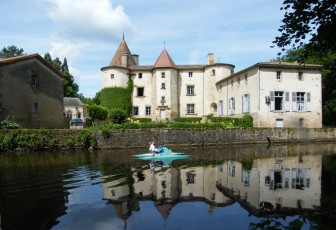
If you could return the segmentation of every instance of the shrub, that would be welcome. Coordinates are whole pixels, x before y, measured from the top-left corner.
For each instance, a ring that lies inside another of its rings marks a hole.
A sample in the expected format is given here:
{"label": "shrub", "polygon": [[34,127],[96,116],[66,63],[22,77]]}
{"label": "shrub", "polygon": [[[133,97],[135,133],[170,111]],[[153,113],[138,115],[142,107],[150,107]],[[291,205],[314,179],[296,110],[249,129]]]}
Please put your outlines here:
{"label": "shrub", "polygon": [[81,132],[78,135],[78,140],[82,147],[86,148],[86,149],[92,146],[93,147],[95,147],[96,143],[95,144],[95,140],[91,133],[91,132],[87,131],[89,130],[85,130]]}
{"label": "shrub", "polygon": [[101,106],[92,104],[94,105],[87,105],[85,106],[87,109],[89,115],[92,120],[103,120],[107,119],[108,113],[108,109],[105,108]]}
{"label": "shrub", "polygon": [[1,121],[0,125],[0,129],[18,129],[22,127],[17,123],[14,121],[14,117],[7,117],[5,120]]}
{"label": "shrub", "polygon": [[242,127],[253,127],[253,117],[249,114],[247,114],[243,116],[241,120]]}
{"label": "shrub", "polygon": [[202,120],[202,118],[200,117],[178,117],[173,120],[176,122],[198,122]]}
{"label": "shrub", "polygon": [[5,151],[3,150],[8,150],[15,149],[17,147],[15,139],[16,138],[16,134],[15,134],[11,132],[12,133],[9,133],[5,134],[5,135],[2,139],[0,143],[0,150]]}
{"label": "shrub", "polygon": [[135,123],[145,123],[150,122],[153,120],[150,118],[132,118],[131,121]]}
{"label": "shrub", "polygon": [[110,119],[112,123],[121,124],[125,122],[127,117],[127,115],[125,111],[121,109],[112,109],[109,113],[109,119]]}

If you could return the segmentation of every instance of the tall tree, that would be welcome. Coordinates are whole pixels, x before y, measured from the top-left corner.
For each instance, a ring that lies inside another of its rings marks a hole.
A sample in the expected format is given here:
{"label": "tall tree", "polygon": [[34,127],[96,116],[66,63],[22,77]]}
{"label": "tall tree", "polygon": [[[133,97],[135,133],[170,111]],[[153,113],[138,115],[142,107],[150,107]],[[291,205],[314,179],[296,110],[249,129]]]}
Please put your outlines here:
{"label": "tall tree", "polygon": [[70,73],[69,70],[67,62],[67,60],[68,59],[64,58],[63,64],[57,56],[55,59],[52,59],[49,53],[46,53],[44,56],[45,59],[61,72],[62,72],[63,76],[64,93],[64,97],[76,97],[80,96],[78,94],[79,86],[75,83],[74,78]]}
{"label": "tall tree", "polygon": [[0,52],[0,58],[6,58],[20,56],[25,55],[24,50],[22,48],[20,49],[15,46],[16,45],[11,45],[13,46],[4,47]]}
{"label": "tall tree", "polygon": [[69,71],[68,64],[67,65],[67,60],[65,57],[62,66],[61,64],[61,69],[62,71],[66,70]]}
{"label": "tall tree", "polygon": [[64,92],[64,96],[67,97],[77,97],[78,95],[78,91],[79,87],[78,86],[74,81],[74,77],[66,70],[63,71],[63,76]]}
{"label": "tall tree", "polygon": [[281,36],[276,37],[273,43],[284,51],[291,46],[295,48],[300,47],[305,43],[307,43],[306,54],[308,56],[315,52],[325,53],[330,52],[336,52],[336,0],[284,0],[282,10],[286,11],[282,20],[283,24],[279,27],[279,32],[281,32]]}

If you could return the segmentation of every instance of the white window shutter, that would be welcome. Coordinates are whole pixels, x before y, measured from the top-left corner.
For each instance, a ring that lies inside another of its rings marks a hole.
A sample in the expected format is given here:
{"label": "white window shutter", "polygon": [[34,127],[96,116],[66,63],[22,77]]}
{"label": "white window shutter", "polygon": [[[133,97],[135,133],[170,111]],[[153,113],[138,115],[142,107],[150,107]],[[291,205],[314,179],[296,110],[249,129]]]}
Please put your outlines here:
{"label": "white window shutter", "polygon": [[306,95],[307,95],[306,100],[306,111],[311,111],[311,96],[310,92],[307,92]]}
{"label": "white window shutter", "polygon": [[242,113],[245,113],[244,98],[244,95],[242,95]]}
{"label": "white window shutter", "polygon": [[246,95],[248,96],[248,104],[247,107],[248,105],[247,112],[250,112],[250,94]]}
{"label": "white window shutter", "polygon": [[274,111],[275,109],[275,92],[274,91],[270,91],[270,97],[271,111]]}
{"label": "white window shutter", "polygon": [[289,96],[289,92],[285,92],[285,111],[290,111],[290,105]]}
{"label": "white window shutter", "polygon": [[297,111],[297,104],[296,100],[297,94],[296,92],[292,92],[292,111]]}
{"label": "white window shutter", "polygon": [[236,99],[232,98],[233,102],[233,110],[235,110],[235,100]]}

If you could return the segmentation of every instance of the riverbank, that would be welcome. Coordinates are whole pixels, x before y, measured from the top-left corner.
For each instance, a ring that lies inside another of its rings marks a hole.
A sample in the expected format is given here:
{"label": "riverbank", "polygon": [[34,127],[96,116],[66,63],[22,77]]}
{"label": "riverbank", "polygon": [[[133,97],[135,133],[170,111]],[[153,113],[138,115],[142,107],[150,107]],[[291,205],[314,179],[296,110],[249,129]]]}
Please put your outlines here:
{"label": "riverbank", "polygon": [[151,140],[156,141],[158,145],[175,146],[199,146],[247,144],[280,143],[300,143],[323,142],[336,142],[336,129],[334,128],[272,128],[223,128],[201,129],[178,129],[157,128],[153,129],[126,129],[105,131],[95,130],[27,130],[23,129],[11,130],[0,130],[0,151],[23,150],[33,150],[31,151],[44,150],[77,149],[110,149],[147,147],[147,143]]}

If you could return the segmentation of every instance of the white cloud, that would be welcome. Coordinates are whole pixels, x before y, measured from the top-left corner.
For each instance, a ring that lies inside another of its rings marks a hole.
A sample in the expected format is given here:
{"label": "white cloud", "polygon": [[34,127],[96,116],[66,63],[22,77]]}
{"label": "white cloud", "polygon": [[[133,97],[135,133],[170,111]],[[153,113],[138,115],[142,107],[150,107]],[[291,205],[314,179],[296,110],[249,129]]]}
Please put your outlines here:
{"label": "white cloud", "polygon": [[62,32],[73,37],[84,39],[95,39],[118,40],[123,32],[132,33],[134,27],[129,18],[125,13],[123,7],[119,5],[114,8],[109,0],[94,0],[96,1],[88,0],[44,0],[50,3],[51,5],[48,11],[49,16]]}
{"label": "white cloud", "polygon": [[54,37],[50,42],[52,47],[50,53],[50,54],[53,58],[58,57],[62,59],[65,58],[73,64],[80,56],[84,48],[90,45],[90,43],[86,42],[74,42],[70,40],[67,40],[56,37]]}

